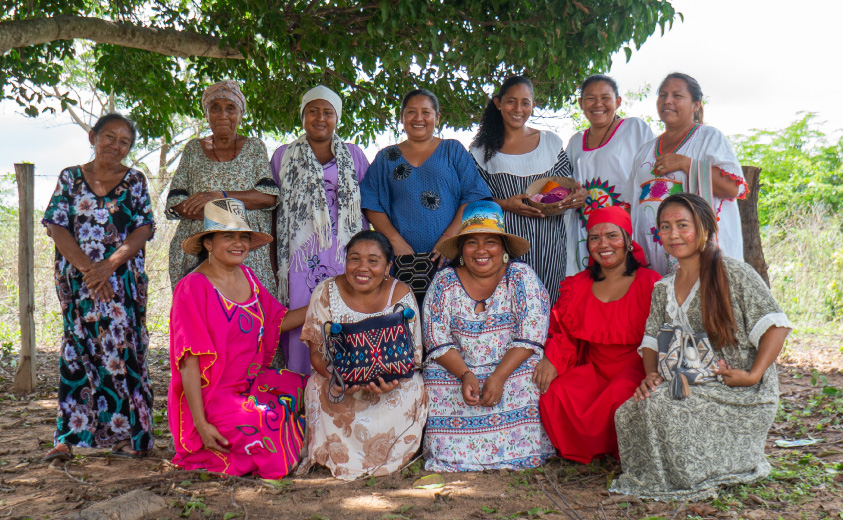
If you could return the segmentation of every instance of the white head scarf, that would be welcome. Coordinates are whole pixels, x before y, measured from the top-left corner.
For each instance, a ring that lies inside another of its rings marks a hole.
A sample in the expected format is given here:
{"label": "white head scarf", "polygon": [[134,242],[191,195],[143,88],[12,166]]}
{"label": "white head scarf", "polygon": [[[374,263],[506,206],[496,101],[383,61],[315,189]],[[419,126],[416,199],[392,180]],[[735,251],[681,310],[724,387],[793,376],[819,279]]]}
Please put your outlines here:
{"label": "white head scarf", "polygon": [[314,100],[321,99],[330,103],[333,107],[336,113],[337,121],[341,120],[342,106],[342,100],[339,95],[329,88],[322,85],[319,85],[306,92],[302,98],[300,109],[300,115],[303,120],[303,113],[305,108],[308,103]]}

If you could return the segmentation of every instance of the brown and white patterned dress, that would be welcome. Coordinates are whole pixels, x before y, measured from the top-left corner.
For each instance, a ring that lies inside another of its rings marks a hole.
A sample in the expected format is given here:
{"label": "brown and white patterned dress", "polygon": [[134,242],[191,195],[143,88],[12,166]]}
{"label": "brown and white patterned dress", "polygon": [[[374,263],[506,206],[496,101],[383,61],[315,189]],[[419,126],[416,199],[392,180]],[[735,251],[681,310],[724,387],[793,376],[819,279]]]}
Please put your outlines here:
{"label": "brown and white patterned dress", "polygon": [[[166,218],[180,221],[169,248],[169,274],[172,287],[198,264],[198,257],[184,253],[181,247],[182,241],[191,235],[204,230],[204,220],[183,219],[172,209],[195,193],[210,191],[247,191],[254,190],[277,197],[273,207],[246,211],[248,221],[252,229],[261,232],[271,234],[271,215],[280,190],[273,180],[266,148],[261,140],[248,136],[239,154],[231,161],[223,162],[213,161],[206,156],[198,139],[192,140],[185,145],[180,161],[171,183],[166,203]],[[269,245],[248,253],[244,264],[252,269],[259,280],[272,294],[276,293],[276,279],[271,266]]]}
{"label": "brown and white patterned dress", "polygon": [[[346,395],[341,403],[332,403],[328,398],[329,380],[314,370],[305,389],[307,454],[296,473],[305,474],[315,463],[328,467],[336,478],[350,480],[369,475],[378,476],[387,475],[397,470],[410,461],[421,445],[423,427],[427,418],[427,398],[421,373],[417,370],[411,379],[403,379],[395,389],[382,395],[361,391]],[[369,317],[392,313],[393,303],[379,313],[365,314],[350,309],[342,299],[333,277],[322,282],[314,289],[300,338],[312,349],[325,353],[322,325],[327,321],[355,323]],[[402,303],[415,311],[416,317],[412,322],[414,343],[416,347],[415,362],[417,369],[421,368],[422,350],[420,317],[415,298],[411,291],[395,303]]]}
{"label": "brown and white patterned dress", "polygon": [[[771,469],[764,455],[766,438],[776,414],[779,394],[776,367],[772,364],[757,385],[749,387],[730,387],[718,382],[690,386],[690,397],[683,400],[672,400],[669,384],[663,383],[644,401],[627,400],[615,414],[620,456],[624,473],[612,483],[610,491],[658,500],[702,500],[716,495],[720,486],[754,482],[767,476]],[[756,358],[760,338],[771,327],[793,327],[758,274],[747,264],[729,257],[724,257],[729,283],[732,308],[737,326],[736,337],[739,346],[720,348],[717,355],[734,368],[750,370]],[[656,338],[662,324],[678,325],[680,307],[695,333],[704,332],[698,281],[681,307],[677,304],[674,289],[675,273],[659,281],[653,290],[651,308],[641,348],[658,349]]]}

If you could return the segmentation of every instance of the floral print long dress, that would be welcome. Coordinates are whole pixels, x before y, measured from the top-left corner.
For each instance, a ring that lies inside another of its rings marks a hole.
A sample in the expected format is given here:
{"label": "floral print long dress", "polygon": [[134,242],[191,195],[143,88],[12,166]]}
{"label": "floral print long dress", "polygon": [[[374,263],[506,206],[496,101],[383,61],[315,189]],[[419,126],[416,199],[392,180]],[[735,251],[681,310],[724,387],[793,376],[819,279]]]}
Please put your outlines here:
{"label": "floral print long dress", "polygon": [[[539,389],[532,381],[533,370],[544,353],[543,345],[547,336],[550,310],[548,294],[535,272],[524,262],[511,263],[492,296],[485,300],[486,310],[475,313],[476,302],[468,296],[454,268],[445,268],[435,276],[425,300],[423,326],[426,360],[423,376],[429,399],[429,411],[424,444],[427,471],[478,471],[503,468],[519,470],[536,467],[556,453],[542,425],[539,414]],[[500,402],[492,407],[468,406],[462,397],[460,380],[433,360],[454,348],[478,378],[481,388],[508,351],[516,346],[533,350],[534,354],[515,369],[505,382]]]}
{"label": "floral print long dress", "polygon": [[[153,393],[149,381],[147,362],[148,336],[146,326],[146,313],[148,280],[144,270],[144,249],[115,270],[110,279],[114,294],[112,301],[102,302],[95,300],[80,271],[56,250],[55,278],[64,324],[60,358],[59,408],[54,442],[85,447],[107,447],[124,440],[130,440],[132,449],[145,452],[153,447],[152,424]],[[79,166],[63,170],[42,221],[44,225],[52,224],[66,228],[74,237],[82,250],[95,262],[108,258],[120,247],[132,231],[144,226],[155,226],[145,177],[140,171],[130,169],[120,183],[104,196],[96,195],[85,180]]]}

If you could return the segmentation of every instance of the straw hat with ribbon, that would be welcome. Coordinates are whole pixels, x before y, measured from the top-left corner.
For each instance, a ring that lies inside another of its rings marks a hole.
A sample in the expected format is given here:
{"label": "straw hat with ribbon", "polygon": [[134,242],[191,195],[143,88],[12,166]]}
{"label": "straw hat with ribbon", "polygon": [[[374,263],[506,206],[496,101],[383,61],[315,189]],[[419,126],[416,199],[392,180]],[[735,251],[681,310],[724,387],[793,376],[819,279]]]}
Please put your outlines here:
{"label": "straw hat with ribbon", "polygon": [[467,204],[463,212],[461,229],[458,234],[442,242],[438,249],[446,257],[453,260],[460,254],[458,246],[459,237],[472,234],[496,234],[505,236],[509,254],[514,258],[524,255],[530,248],[530,242],[519,236],[506,233],[504,223],[503,211],[498,204],[490,201],[481,200]]}
{"label": "straw hat with ribbon", "polygon": [[273,238],[268,234],[252,230],[247,221],[245,206],[240,200],[231,198],[211,200],[204,207],[204,230],[188,237],[182,242],[181,247],[185,253],[195,255],[202,251],[201,240],[203,236],[217,232],[251,232],[250,251],[272,242]]}

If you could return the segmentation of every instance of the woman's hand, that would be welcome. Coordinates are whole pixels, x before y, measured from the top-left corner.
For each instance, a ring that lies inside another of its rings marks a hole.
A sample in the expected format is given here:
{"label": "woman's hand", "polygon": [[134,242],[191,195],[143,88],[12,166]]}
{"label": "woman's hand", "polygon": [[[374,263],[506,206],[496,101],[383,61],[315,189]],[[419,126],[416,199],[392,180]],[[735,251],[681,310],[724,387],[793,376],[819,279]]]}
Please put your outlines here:
{"label": "woman's hand", "polygon": [[674,153],[670,153],[659,156],[655,162],[653,171],[654,175],[661,176],[672,172],[681,171],[685,172],[686,174],[690,172],[691,161],[690,157]]}
{"label": "woman's hand", "polygon": [[480,387],[479,382],[476,376],[473,372],[467,372],[462,378],[462,395],[465,403],[469,406],[477,406],[480,402]]}
{"label": "woman's hand", "polygon": [[544,356],[537,364],[532,377],[532,381],[536,384],[541,394],[545,394],[548,390],[550,385],[554,379],[558,376],[558,372],[552,363]]}
{"label": "woman's hand", "polygon": [[633,398],[637,401],[642,401],[645,399],[650,397],[650,392],[655,390],[657,386],[664,382],[664,380],[658,372],[652,372],[647,374],[645,378],[640,385],[635,391]]}
{"label": "woman's hand", "polygon": [[529,199],[529,195],[525,194],[517,194],[505,199],[496,199],[503,210],[523,216],[539,218],[544,218],[545,216],[539,209],[525,203],[525,201]]}
{"label": "woman's hand", "polygon": [[108,258],[94,263],[88,268],[83,270],[83,280],[97,299],[101,301],[110,301],[114,296],[114,292],[110,279],[116,269]]}
{"label": "woman's hand", "polygon": [[399,379],[394,380],[388,383],[384,381],[382,377],[378,377],[378,383],[372,382],[362,387],[363,389],[368,391],[373,394],[385,394],[389,392],[398,387],[400,383]]}
{"label": "woman's hand", "polygon": [[493,372],[488,377],[482,388],[480,406],[493,407],[499,404],[501,400],[505,380]]}
{"label": "woman's hand", "polygon": [[438,262],[437,264],[438,268],[442,268],[445,263],[448,259],[440,252],[439,248],[442,243],[450,237],[447,235],[443,234],[437,241],[434,246],[434,248],[430,255],[431,262]]}
{"label": "woman's hand", "polygon": [[205,448],[225,453],[229,453],[229,450],[222,446],[229,446],[229,441],[211,424],[207,422],[200,426],[197,426],[197,430],[201,437]]}
{"label": "woman's hand", "polygon": [[558,203],[557,206],[561,209],[577,209],[584,206],[589,195],[587,190],[578,182],[574,191],[567,197]]}
{"label": "woman's hand", "polygon": [[718,362],[718,368],[714,369],[714,373],[722,376],[724,382],[727,386],[734,387],[748,387],[757,384],[760,378],[755,377],[747,371],[738,369],[734,369],[723,360],[721,358]]}
{"label": "woman's hand", "polygon": [[397,235],[390,240],[393,250],[393,251],[396,256],[401,255],[411,255],[415,253],[412,247],[400,236]]}
{"label": "woman's hand", "polygon": [[199,192],[193,195],[178,205],[177,210],[185,218],[196,220],[202,220],[204,217],[204,206],[210,201],[223,198],[223,193],[217,190],[212,192]]}

